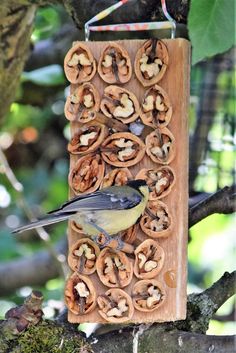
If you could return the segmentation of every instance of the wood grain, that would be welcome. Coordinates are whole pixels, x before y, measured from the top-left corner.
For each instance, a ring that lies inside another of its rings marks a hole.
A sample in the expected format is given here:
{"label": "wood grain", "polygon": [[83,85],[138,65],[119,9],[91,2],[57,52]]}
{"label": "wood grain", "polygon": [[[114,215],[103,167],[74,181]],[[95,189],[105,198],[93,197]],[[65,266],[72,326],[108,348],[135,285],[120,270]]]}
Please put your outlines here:
{"label": "wood grain", "polygon": [[[160,308],[150,313],[143,313],[135,310],[131,321],[136,323],[173,321],[178,320],[185,319],[186,313],[186,289],[187,267],[187,241],[188,197],[188,113],[189,91],[189,72],[190,68],[189,57],[190,46],[188,41],[181,39],[176,39],[172,40],[163,40],[167,46],[169,55],[169,64],[163,79],[157,83],[168,93],[173,109],[173,115],[168,127],[176,139],[176,155],[173,161],[169,165],[174,169],[176,176],[176,183],[169,195],[161,199],[168,207],[173,220],[173,232],[166,238],[161,238],[156,240],[165,252],[165,260],[162,271],[154,278],[162,283],[166,291],[166,300]],[[105,321],[98,313],[97,308],[88,314],[80,316],[74,314],[69,311],[68,320],[73,323],[92,322],[96,322],[105,323]],[[135,94],[140,103],[145,90],[136,78],[134,71],[131,80],[123,86]],[[133,65],[136,52],[144,42],[143,40],[125,40],[117,42],[125,47],[129,54]],[[134,177],[141,168],[159,167],[160,165],[153,163],[146,154],[142,161],[130,169]],[[86,43],[91,50],[98,63],[101,52],[109,42],[89,42]],[[100,282],[96,273],[90,276],[97,290],[97,295],[104,293],[108,289]],[[102,96],[104,88],[107,86],[97,74],[92,80]],[[71,247],[80,236],[69,225],[69,247]],[[134,276],[130,285],[123,289],[130,295],[134,284],[138,281]],[[147,239],[147,236],[138,227],[137,237],[141,240]],[[72,168],[79,157],[71,154],[70,159],[70,169]],[[71,125],[72,135],[78,128],[78,124],[72,121]],[[70,197],[74,196],[70,190]],[[72,85],[72,90],[76,87]],[[110,170],[109,165],[106,170]]]}

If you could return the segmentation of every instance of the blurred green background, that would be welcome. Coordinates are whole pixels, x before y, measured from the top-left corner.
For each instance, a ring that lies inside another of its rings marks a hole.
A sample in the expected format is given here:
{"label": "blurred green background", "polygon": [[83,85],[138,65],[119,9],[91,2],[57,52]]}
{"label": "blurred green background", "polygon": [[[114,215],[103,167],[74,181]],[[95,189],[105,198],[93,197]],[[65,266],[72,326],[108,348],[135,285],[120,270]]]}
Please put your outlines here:
{"label": "blurred green background", "polygon": [[[16,99],[0,131],[0,145],[7,157],[8,161],[16,176],[24,188],[23,193],[29,207],[37,216],[55,208],[67,198],[68,194],[67,178],[69,165],[66,148],[69,137],[69,127],[63,113],[67,84],[61,64],[53,63],[33,70],[25,71],[22,75],[21,84],[18,90]],[[235,181],[235,152],[234,148],[235,138],[235,61],[233,53],[228,53],[193,66],[191,75],[190,134],[190,146],[195,146],[196,140],[202,146],[199,160],[193,165],[195,154],[190,150],[190,187],[190,198],[202,193],[211,193],[227,185],[232,185]],[[191,228],[189,238],[189,257],[188,292],[201,291],[209,286],[225,272],[234,270],[235,254],[235,218],[231,215],[213,215]],[[34,232],[17,237],[10,234],[11,229],[27,220],[20,194],[13,189],[5,175],[3,167],[0,163],[0,257],[1,263],[28,256],[46,247],[45,243],[39,239]],[[53,38],[67,24],[71,25],[71,21],[60,6],[42,8],[38,11],[32,41],[34,45]],[[37,288],[43,292],[45,299],[44,314],[49,318],[54,317],[63,306],[63,294],[64,278],[57,278],[48,281],[45,286]],[[231,314],[233,307],[233,299],[231,299],[218,311],[216,320],[211,321],[209,334],[232,334],[234,327],[233,321],[223,321],[223,317]],[[15,304],[22,303],[22,299],[30,293],[31,287],[24,287],[5,297],[0,297],[0,317],[4,317],[4,313]],[[66,237],[66,222],[49,228],[52,245],[61,239]],[[205,131],[195,132],[205,124]],[[206,95],[208,102],[206,106]]]}

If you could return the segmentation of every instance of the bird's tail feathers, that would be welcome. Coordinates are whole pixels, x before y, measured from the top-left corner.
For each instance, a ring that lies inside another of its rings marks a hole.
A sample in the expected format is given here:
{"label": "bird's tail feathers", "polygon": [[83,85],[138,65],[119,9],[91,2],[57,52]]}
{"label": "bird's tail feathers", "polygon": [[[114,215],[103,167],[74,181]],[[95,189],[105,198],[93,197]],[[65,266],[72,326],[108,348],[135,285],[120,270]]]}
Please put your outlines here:
{"label": "bird's tail feathers", "polygon": [[30,230],[36,228],[42,227],[68,219],[70,216],[70,214],[65,214],[63,215],[50,215],[45,217],[40,220],[34,221],[21,227],[17,228],[12,231],[12,233],[21,233],[27,230]]}

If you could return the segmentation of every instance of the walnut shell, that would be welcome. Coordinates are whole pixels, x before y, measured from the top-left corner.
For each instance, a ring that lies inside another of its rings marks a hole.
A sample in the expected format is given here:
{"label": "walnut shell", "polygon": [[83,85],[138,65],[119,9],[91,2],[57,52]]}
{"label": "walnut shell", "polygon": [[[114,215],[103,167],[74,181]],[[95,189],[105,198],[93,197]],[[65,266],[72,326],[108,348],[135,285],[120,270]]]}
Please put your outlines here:
{"label": "walnut shell", "polygon": [[169,60],[168,51],[166,46],[163,41],[154,39],[150,39],[143,44],[141,48],[137,51],[134,64],[135,73],[137,77],[141,84],[145,87],[151,86],[155,84],[161,80],[165,73],[168,65]]}
{"label": "walnut shell", "polygon": [[102,156],[105,162],[112,165],[119,167],[128,167],[132,166],[136,164],[142,160],[145,154],[145,145],[141,139],[134,135],[130,133],[125,133],[119,132],[121,133],[115,133],[110,136],[103,142],[101,150],[102,150]]}
{"label": "walnut shell", "polygon": [[71,248],[70,246],[70,251],[68,257],[68,263],[70,267],[73,271],[76,271],[82,274],[89,275],[95,272],[96,270],[96,261],[98,256],[100,252],[100,250],[97,244],[90,239],[88,238],[83,238],[76,241],[76,242]]}
{"label": "walnut shell", "polygon": [[122,87],[112,85],[105,87],[103,98],[102,97],[100,108],[104,115],[110,118],[116,119],[124,123],[130,123],[134,121],[139,117],[140,113],[140,108],[138,100],[134,94],[130,91]]}
{"label": "walnut shell", "polygon": [[98,189],[101,183],[104,176],[105,164],[100,155],[96,154],[97,155],[92,154],[83,157],[78,160],[72,170],[70,171],[68,179],[69,185],[76,195],[79,195],[83,193],[88,193],[93,192]]}
{"label": "walnut shell", "polygon": [[64,60],[64,66],[65,74],[67,78],[70,82],[74,84],[86,82],[90,81],[96,73],[96,62],[89,48],[84,44],[80,42],[76,42],[72,47],[67,53]]}
{"label": "walnut shell", "polygon": [[74,135],[68,145],[68,151],[72,154],[82,155],[85,154],[96,151],[108,135],[109,133],[108,128],[104,125],[93,122],[92,124],[92,122],[88,125],[83,126],[78,129],[78,130]]}
{"label": "walnut shell", "polygon": [[151,280],[141,280],[135,283],[135,284],[132,291],[132,295],[134,307],[139,311],[146,312],[151,312],[157,309],[164,303],[166,298],[166,294],[164,289],[162,285],[157,281],[153,279]]}
{"label": "walnut shell", "polygon": [[142,217],[140,221],[140,226],[143,232],[150,237],[155,238],[167,237],[171,233],[173,224],[171,215],[169,213],[167,205],[160,201],[154,200],[156,201],[149,201],[146,210],[145,214]]}
{"label": "walnut shell", "polygon": [[130,58],[128,53],[125,48],[115,42],[110,42],[108,46],[104,49],[100,57],[98,65],[98,72],[101,78],[106,82],[110,84],[116,83],[117,84],[122,84],[127,83],[130,79],[132,75],[132,67]]}
{"label": "walnut shell", "polygon": [[107,173],[104,178],[101,185],[101,188],[103,188],[116,185],[121,186],[127,184],[128,181],[133,179],[133,177],[129,169],[127,168],[116,168]]}
{"label": "walnut shell", "polygon": [[69,221],[69,222],[71,229],[73,229],[76,233],[80,234],[85,235],[82,228],[79,224],[74,221]]}
{"label": "walnut shell", "polygon": [[97,273],[101,281],[105,286],[110,287],[118,287],[122,288],[126,286],[131,282],[133,274],[133,267],[127,256],[123,252],[114,250],[109,248],[104,248],[98,257],[96,264]]}
{"label": "walnut shell", "polygon": [[126,230],[126,231],[121,232],[121,238],[124,242],[129,244],[133,244],[136,239],[138,225],[136,224],[134,225]]}
{"label": "walnut shell", "polygon": [[97,302],[100,309],[98,312],[106,321],[114,323],[121,323],[129,321],[133,317],[134,309],[131,297],[127,293],[121,289],[117,288],[107,290],[104,294],[98,296]]}
{"label": "walnut shell", "polygon": [[70,121],[76,121],[81,123],[85,123],[89,122],[94,119],[94,115],[91,114],[99,111],[100,107],[100,99],[99,92],[93,84],[89,83],[83,83],[83,84],[75,88],[71,94],[67,98],[65,105],[65,114],[66,118]]}
{"label": "walnut shell", "polygon": [[154,169],[141,169],[137,175],[136,175],[135,179],[144,179],[151,190],[149,194],[149,200],[155,200],[163,198],[169,194],[175,184],[176,178],[174,171],[171,167],[167,166],[162,166],[162,167]]}
{"label": "walnut shell", "polygon": [[157,129],[148,135],[147,135],[145,140],[146,144],[146,152],[153,162],[160,164],[168,164],[174,159],[176,152],[176,148],[175,139],[173,135],[168,129],[164,127],[163,129]]}
{"label": "walnut shell", "polygon": [[96,306],[96,297],[97,297],[95,288],[91,280],[86,276],[77,273],[73,273],[67,281],[65,288],[65,301],[67,306],[70,311],[77,315],[83,315],[87,314],[93,310]]}
{"label": "walnut shell", "polygon": [[147,239],[140,244],[136,249],[134,253],[135,253],[134,273],[137,278],[146,279],[150,279],[156,277],[163,267],[165,256],[163,248],[159,246],[157,242],[151,239]]}
{"label": "walnut shell", "polygon": [[162,128],[168,125],[171,119],[172,115],[172,108],[169,97],[165,91],[159,85],[155,85],[148,89],[145,93],[141,106],[141,111],[140,116],[144,124],[150,126],[154,128]]}

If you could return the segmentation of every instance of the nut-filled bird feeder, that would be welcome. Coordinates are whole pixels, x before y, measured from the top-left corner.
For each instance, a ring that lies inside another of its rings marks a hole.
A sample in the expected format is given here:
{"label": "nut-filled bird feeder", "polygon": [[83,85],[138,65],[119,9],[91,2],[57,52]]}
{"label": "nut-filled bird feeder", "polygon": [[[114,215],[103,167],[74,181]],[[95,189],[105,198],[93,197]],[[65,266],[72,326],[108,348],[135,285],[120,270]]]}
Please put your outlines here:
{"label": "nut-filled bird feeder", "polygon": [[[68,146],[70,157],[70,168],[69,177],[70,197],[96,191],[101,188],[113,185],[122,185],[132,179],[145,179],[151,190],[147,207],[138,224],[122,233],[121,237],[125,244],[123,250],[117,250],[116,239],[107,247],[101,247],[85,234],[78,223],[69,222],[69,247],[68,262],[72,272],[65,286],[65,300],[69,310],[68,321],[75,323],[91,322],[108,323],[131,322],[135,323],[171,321],[184,319],[186,315],[186,290],[188,194],[188,133],[187,124],[189,89],[189,43],[183,39],[174,39],[175,24],[167,12],[162,0],[162,8],[169,21],[163,22],[112,25],[108,26],[92,26],[93,22],[102,18],[127,1],[121,1],[96,16],[85,25],[86,40],[90,31],[107,30],[138,30],[164,28],[171,28],[173,39],[128,40],[96,42],[75,42],[65,57],[65,74],[71,84],[65,107],[65,116],[70,122],[72,138]],[[103,244],[103,235],[101,234],[99,243]]]}

